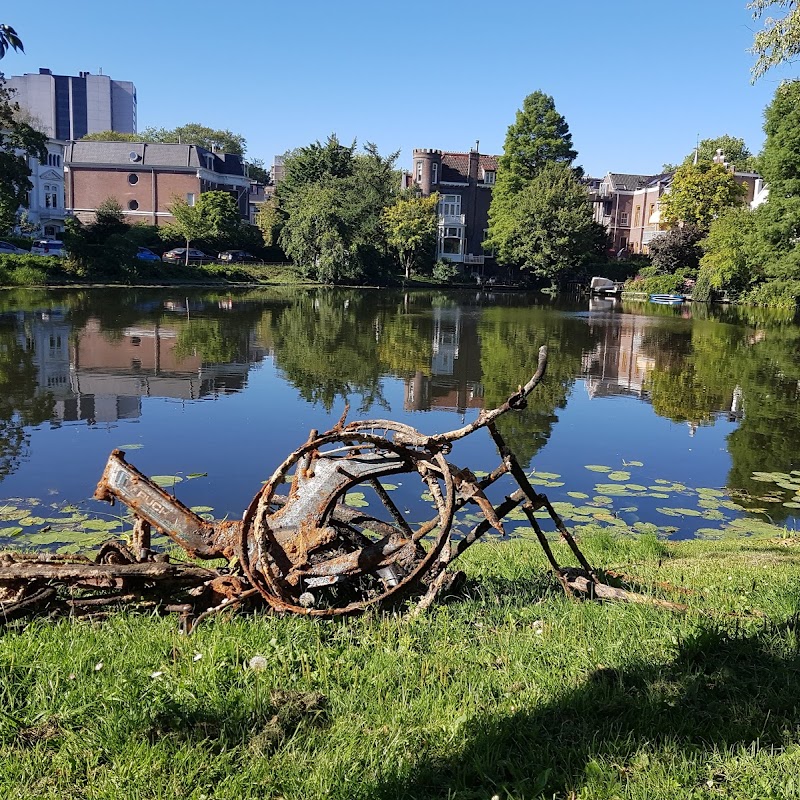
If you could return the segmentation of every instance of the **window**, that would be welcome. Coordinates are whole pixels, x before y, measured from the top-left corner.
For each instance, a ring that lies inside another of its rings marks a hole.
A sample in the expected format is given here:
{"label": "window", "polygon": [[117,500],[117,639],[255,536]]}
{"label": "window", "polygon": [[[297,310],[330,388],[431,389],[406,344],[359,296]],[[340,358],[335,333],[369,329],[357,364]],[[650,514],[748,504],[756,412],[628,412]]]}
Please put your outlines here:
{"label": "window", "polygon": [[58,186],[54,185],[44,184],[44,202],[45,208],[58,208]]}
{"label": "window", "polygon": [[431,180],[432,184],[438,184],[438,163],[433,162],[431,169]]}
{"label": "window", "polygon": [[461,195],[449,194],[447,195],[443,195],[440,204],[440,214],[445,217],[452,216],[459,216],[461,213]]}
{"label": "window", "polygon": [[53,154],[48,152],[47,163],[48,165],[54,167],[61,167],[61,159],[60,155]]}
{"label": "window", "polygon": [[188,206],[194,206],[195,204],[195,197],[196,197],[194,193],[187,193],[186,196],[186,202]]}
{"label": "window", "polygon": [[493,185],[495,183],[496,173],[494,170],[486,170],[484,173],[484,183],[489,185]]}
{"label": "window", "polygon": [[619,224],[622,226],[628,226],[629,222],[629,214],[626,210],[619,213]]}
{"label": "window", "polygon": [[637,205],[635,208],[634,220],[633,227],[639,227],[641,223],[641,206]]}
{"label": "window", "polygon": [[442,230],[442,241],[441,252],[445,254],[454,255],[460,255],[462,251],[462,241],[461,237],[463,229],[458,227],[444,227]]}
{"label": "window", "polygon": [[138,184],[139,180],[139,176],[134,173],[132,173],[128,175],[128,182],[130,185],[134,185]]}
{"label": "window", "polygon": [[421,160],[416,162],[416,180],[419,184],[422,179],[422,167],[423,165]]}
{"label": "window", "polygon": [[655,203],[651,203],[649,207],[648,216],[648,224],[652,217],[655,212]]}
{"label": "window", "polygon": [[128,202],[128,209],[132,211],[136,211],[139,207],[139,202],[134,199],[133,199]]}

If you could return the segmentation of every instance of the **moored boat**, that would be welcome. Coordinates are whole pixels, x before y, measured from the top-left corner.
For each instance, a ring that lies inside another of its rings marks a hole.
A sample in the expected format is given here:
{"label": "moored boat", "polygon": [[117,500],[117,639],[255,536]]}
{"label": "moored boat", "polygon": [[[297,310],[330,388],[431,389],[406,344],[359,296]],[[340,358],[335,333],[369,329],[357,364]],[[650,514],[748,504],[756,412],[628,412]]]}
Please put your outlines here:
{"label": "moored boat", "polygon": [[676,305],[681,304],[685,301],[685,297],[683,295],[671,294],[649,294],[649,300],[650,302],[662,304],[672,304]]}

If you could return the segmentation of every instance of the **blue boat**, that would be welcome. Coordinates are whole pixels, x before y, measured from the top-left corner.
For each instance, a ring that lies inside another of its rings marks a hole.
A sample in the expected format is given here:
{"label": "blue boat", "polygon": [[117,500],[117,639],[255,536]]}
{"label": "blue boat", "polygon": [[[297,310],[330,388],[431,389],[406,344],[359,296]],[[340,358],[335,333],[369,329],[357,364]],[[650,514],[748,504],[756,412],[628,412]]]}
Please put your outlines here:
{"label": "blue boat", "polygon": [[683,295],[667,294],[651,294],[649,297],[649,301],[654,303],[676,305],[682,304],[685,299]]}

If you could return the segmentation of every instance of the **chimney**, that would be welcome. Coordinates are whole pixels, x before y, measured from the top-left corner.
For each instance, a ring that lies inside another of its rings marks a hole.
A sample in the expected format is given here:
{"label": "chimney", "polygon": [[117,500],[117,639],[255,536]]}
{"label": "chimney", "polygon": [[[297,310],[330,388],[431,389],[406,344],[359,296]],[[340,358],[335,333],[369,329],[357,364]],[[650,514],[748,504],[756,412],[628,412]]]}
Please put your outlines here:
{"label": "chimney", "polygon": [[469,154],[469,162],[468,175],[470,180],[478,181],[478,171],[480,155],[476,149],[472,149]]}

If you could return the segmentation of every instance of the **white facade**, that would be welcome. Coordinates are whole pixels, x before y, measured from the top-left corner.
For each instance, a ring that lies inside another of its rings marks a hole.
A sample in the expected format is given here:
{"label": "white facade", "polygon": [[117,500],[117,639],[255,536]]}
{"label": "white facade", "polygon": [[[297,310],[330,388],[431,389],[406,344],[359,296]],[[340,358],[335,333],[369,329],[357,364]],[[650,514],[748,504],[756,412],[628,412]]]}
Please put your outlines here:
{"label": "white facade", "polygon": [[59,239],[64,229],[65,212],[64,175],[64,142],[53,140],[47,140],[47,160],[43,163],[32,157],[27,161],[31,171],[30,180],[33,186],[29,194],[28,208],[23,210],[29,223],[39,227],[35,234],[47,238]]}

